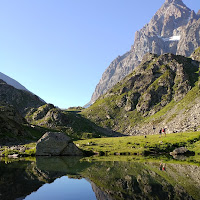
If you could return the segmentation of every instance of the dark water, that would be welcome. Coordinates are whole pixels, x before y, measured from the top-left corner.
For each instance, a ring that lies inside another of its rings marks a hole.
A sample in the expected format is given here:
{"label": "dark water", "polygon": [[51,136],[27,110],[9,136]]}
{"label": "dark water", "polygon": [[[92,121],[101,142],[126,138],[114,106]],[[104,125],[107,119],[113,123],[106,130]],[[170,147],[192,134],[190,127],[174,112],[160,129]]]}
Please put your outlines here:
{"label": "dark water", "polygon": [[200,167],[198,163],[175,162],[169,162],[158,160],[139,159],[141,160],[130,159],[127,161],[86,161],[85,159],[64,157],[39,157],[34,160],[23,160],[11,162],[0,162],[0,200],[19,200],[23,199],[30,200],[85,200],[120,200],[143,199],[150,200],[159,199],[163,200],[168,199],[178,199],[182,200],[187,199],[200,199]]}

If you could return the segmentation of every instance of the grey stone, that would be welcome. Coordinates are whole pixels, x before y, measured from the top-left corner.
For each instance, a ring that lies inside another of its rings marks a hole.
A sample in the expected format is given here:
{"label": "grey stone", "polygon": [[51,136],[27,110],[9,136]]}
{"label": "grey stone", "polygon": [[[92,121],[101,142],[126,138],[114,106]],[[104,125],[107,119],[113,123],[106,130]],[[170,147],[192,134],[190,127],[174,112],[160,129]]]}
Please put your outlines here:
{"label": "grey stone", "polygon": [[81,150],[80,152],[80,150],[77,146],[72,143],[69,143],[64,149],[61,153],[60,155],[67,156],[82,156],[83,154]]}
{"label": "grey stone", "polygon": [[175,155],[184,154],[190,151],[187,151],[189,150],[184,147],[179,147],[181,148],[177,148],[172,151],[174,152],[170,152],[170,155]]}
{"label": "grey stone", "polygon": [[66,136],[64,133],[58,132],[46,132],[38,141],[36,147],[36,155],[39,156],[58,156],[62,155],[73,156],[82,156],[83,154],[83,152],[79,149],[75,145],[71,140],[70,137]]}

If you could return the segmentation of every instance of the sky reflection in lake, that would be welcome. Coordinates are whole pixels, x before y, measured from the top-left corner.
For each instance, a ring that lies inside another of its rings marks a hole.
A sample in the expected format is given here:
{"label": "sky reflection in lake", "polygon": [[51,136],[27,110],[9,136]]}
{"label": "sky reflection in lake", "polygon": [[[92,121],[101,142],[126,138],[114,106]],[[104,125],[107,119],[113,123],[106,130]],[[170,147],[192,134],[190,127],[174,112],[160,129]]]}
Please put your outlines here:
{"label": "sky reflection in lake", "polygon": [[85,179],[71,179],[66,176],[63,176],[63,177],[56,179],[53,183],[44,185],[35,192],[32,193],[25,198],[25,200],[74,200],[96,200],[95,194],[92,189],[91,184]]}

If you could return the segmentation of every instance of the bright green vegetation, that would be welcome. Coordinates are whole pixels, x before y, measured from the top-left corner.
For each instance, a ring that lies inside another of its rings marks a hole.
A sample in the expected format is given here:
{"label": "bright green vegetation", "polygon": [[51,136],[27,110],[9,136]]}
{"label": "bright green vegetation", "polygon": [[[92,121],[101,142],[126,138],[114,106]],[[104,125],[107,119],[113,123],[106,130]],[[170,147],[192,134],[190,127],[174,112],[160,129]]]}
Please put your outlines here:
{"label": "bright green vegetation", "polygon": [[16,157],[24,157],[35,156],[36,150],[36,143],[28,143],[30,144],[19,145],[11,147],[7,146],[4,146],[0,148],[0,156],[4,157],[8,157],[14,155],[19,155]]}
{"label": "bright green vegetation", "polygon": [[20,161],[25,161],[36,162],[36,157],[32,156],[29,156],[25,157],[20,157],[16,158],[8,157],[0,157],[0,162],[4,162],[6,164],[12,163]]}
{"label": "bright green vegetation", "polygon": [[197,48],[191,56],[192,58],[193,56],[193,59],[200,61],[200,47],[198,48]]}
{"label": "bright green vegetation", "polygon": [[79,112],[83,110],[84,110],[84,108],[80,106],[76,107],[70,107],[67,109],[66,110],[66,111],[70,111]]}
{"label": "bright green vegetation", "polygon": [[84,140],[80,140],[75,142],[77,146],[82,149],[87,151],[91,151],[99,153],[101,155],[134,155],[143,154],[145,155],[151,153],[155,154],[164,153],[168,153],[178,147],[182,147],[183,146],[187,148],[191,151],[195,151],[197,155],[200,151],[197,149],[200,145],[199,141],[200,139],[200,132],[192,132],[188,133],[179,133],[169,134],[165,137],[159,137],[159,135],[149,135],[145,138],[144,136],[134,136],[122,137],[108,138],[104,138]]}
{"label": "bright green vegetation", "polygon": [[124,95],[106,97],[105,99],[100,99],[98,100],[90,107],[81,112],[82,115],[86,118],[87,118],[96,124],[102,127],[115,130],[117,129],[117,132],[123,133],[126,128],[130,125],[134,126],[137,123],[141,122],[143,118],[142,115],[135,110],[129,112],[125,112],[125,110],[121,109],[120,108],[116,106],[116,102],[121,101],[125,95],[123,94]]}
{"label": "bright green vegetation", "polygon": [[161,161],[165,163],[191,165],[196,165],[200,166],[200,155],[184,157],[184,159],[174,159],[172,156],[168,155],[162,155],[158,154],[160,155],[151,155],[147,156],[139,155],[128,155],[118,156],[114,155],[106,156],[96,156],[86,157],[82,159],[83,161],[94,162],[149,162],[160,163]]}

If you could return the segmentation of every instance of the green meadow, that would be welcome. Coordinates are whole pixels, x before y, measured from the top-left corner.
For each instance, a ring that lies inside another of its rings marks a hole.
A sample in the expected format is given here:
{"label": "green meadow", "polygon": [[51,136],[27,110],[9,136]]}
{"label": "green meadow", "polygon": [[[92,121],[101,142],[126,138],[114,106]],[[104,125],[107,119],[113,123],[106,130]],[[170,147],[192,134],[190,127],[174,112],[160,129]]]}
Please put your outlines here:
{"label": "green meadow", "polygon": [[179,147],[186,147],[189,151],[194,151],[196,155],[200,154],[200,132],[190,132],[188,133],[179,133],[167,134],[165,138],[165,136],[153,135],[149,135],[145,137],[143,136],[129,136],[123,137],[101,138],[96,138],[92,139],[82,140],[75,141],[75,144],[80,148],[85,151],[91,151],[96,153],[100,155],[138,155],[159,154],[163,154],[168,153]]}
{"label": "green meadow", "polygon": [[[96,154],[100,156],[135,155],[135,156],[142,155],[167,155],[176,148],[181,147],[185,147],[189,150],[195,152],[195,156],[200,157],[200,132],[190,132],[186,133],[179,133],[167,134],[165,138],[164,134],[160,137],[159,135],[137,136],[116,137],[102,138],[98,138],[79,140],[73,142],[81,149],[87,153],[90,152]],[[2,156],[6,157],[13,154],[18,154],[23,157],[26,156],[35,156],[36,143],[32,143],[28,144],[21,145],[26,148],[25,152],[21,153],[16,150],[11,150],[6,146],[1,147],[0,150]]]}

